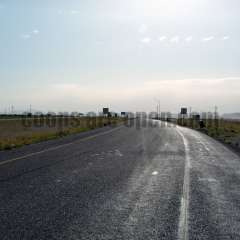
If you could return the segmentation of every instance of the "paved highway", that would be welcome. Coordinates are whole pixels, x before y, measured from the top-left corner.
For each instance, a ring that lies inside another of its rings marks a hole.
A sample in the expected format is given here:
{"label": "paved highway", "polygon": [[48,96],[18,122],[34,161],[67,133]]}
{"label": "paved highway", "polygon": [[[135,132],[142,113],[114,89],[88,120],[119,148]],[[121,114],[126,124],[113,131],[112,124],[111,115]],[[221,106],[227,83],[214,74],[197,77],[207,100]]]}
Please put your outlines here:
{"label": "paved highway", "polygon": [[139,127],[131,127],[122,126],[113,128],[108,127],[56,140],[24,147],[19,149],[0,153],[0,240],[11,239],[68,239],[72,240],[85,239],[179,239],[240,239],[240,158],[226,147],[205,135],[190,129],[175,126]]}

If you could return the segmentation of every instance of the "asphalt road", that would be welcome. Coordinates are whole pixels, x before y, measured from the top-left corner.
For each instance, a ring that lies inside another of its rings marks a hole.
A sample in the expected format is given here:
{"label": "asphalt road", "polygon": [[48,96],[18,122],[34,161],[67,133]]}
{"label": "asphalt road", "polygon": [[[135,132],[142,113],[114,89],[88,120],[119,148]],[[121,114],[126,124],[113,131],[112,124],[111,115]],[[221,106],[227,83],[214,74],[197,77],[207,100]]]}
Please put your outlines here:
{"label": "asphalt road", "polygon": [[114,128],[108,127],[58,140],[37,144],[6,152],[0,152],[0,240],[10,239],[14,240],[23,239],[94,239],[187,239],[240,239],[240,157],[218,142],[198,132],[185,128],[173,126],[144,126],[139,128],[138,124],[134,127],[119,126]]}

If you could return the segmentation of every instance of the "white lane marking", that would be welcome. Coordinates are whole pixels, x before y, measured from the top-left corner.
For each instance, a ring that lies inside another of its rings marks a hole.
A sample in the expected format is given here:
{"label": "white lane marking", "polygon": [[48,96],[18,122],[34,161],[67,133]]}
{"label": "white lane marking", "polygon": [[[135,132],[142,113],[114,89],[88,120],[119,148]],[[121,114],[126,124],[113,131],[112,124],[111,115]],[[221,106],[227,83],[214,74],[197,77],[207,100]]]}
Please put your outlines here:
{"label": "white lane marking", "polygon": [[119,151],[121,150],[116,149],[115,151],[115,155],[121,157],[124,155]]}
{"label": "white lane marking", "polygon": [[158,175],[158,171],[154,171],[153,173],[152,171],[152,175]]}
{"label": "white lane marking", "polygon": [[217,182],[217,180],[213,178],[199,178],[199,181],[206,181],[211,183],[212,182]]}
{"label": "white lane marking", "polygon": [[97,134],[80,139],[77,140],[72,142],[56,146],[57,147],[52,147],[44,150],[32,153],[19,157],[7,160],[0,162],[0,166],[17,161],[17,160],[21,160],[26,158],[38,155],[44,153],[52,151],[65,147],[72,145],[79,142],[82,142],[93,139],[100,136],[106,135],[117,130],[121,128],[123,126],[120,126],[118,127],[105,132]]}
{"label": "white lane marking", "polygon": [[183,195],[181,201],[180,216],[179,220],[178,233],[178,239],[181,240],[188,240],[189,238],[188,233],[188,229],[189,205],[189,198],[190,178],[190,164],[189,145],[187,140],[185,137],[179,129],[178,127],[177,130],[177,131],[182,138],[184,143],[185,151],[185,165],[184,174],[183,191]]}

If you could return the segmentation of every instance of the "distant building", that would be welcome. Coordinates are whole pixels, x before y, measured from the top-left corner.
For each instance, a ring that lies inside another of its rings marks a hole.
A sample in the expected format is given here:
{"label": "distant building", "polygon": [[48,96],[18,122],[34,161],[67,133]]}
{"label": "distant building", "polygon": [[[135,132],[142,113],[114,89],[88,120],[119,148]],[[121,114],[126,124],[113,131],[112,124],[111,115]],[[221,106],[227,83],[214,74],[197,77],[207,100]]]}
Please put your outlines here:
{"label": "distant building", "polygon": [[137,118],[146,119],[147,118],[147,114],[144,112],[137,112],[136,115]]}

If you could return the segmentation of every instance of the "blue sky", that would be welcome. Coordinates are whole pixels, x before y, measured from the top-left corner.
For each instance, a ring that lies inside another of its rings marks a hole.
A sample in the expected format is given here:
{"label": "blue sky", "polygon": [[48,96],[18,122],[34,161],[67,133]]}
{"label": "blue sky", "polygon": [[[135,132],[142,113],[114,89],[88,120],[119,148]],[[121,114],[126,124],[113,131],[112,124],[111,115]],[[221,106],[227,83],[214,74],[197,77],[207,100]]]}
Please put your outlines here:
{"label": "blue sky", "polygon": [[12,105],[19,110],[26,110],[31,102],[34,109],[46,111],[98,111],[105,105],[117,111],[150,111],[155,109],[154,99],[161,99],[163,110],[176,111],[183,105],[190,106],[199,111],[212,110],[217,103],[221,112],[230,112],[239,111],[240,89],[240,33],[239,29],[240,17],[239,13],[240,2],[236,0],[125,0],[120,1],[106,0],[88,0],[84,1],[76,0],[45,0],[41,1],[19,0],[0,0],[0,25],[1,29],[0,38],[0,103],[0,112]]}

